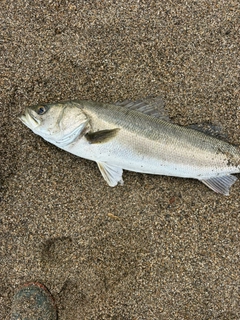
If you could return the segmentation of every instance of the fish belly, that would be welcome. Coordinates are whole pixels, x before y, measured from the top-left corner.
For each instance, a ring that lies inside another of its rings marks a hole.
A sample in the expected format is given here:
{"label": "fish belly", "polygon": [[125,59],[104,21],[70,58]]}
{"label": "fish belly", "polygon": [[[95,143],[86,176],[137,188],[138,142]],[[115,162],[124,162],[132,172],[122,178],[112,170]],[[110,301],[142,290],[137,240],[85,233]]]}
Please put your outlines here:
{"label": "fish belly", "polygon": [[76,144],[67,148],[66,151],[70,152],[80,157],[99,162],[104,162],[126,170],[137,172],[152,174],[174,176],[180,177],[201,179],[238,172],[238,168],[227,167],[224,163],[222,157],[212,154],[211,152],[197,149],[193,150],[187,144],[183,149],[167,143],[154,143],[150,140],[141,139],[137,142],[131,143],[131,139],[120,139],[113,139],[109,142],[102,144],[90,144],[82,139]]}

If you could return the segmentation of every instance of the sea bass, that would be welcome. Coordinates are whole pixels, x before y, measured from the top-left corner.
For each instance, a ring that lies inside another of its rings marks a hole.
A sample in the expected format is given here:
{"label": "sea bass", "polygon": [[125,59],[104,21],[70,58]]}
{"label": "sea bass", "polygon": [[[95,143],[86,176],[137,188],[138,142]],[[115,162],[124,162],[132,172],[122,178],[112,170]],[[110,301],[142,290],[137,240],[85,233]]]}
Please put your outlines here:
{"label": "sea bass", "polygon": [[214,191],[225,195],[229,195],[229,188],[238,179],[231,174],[240,172],[240,149],[224,141],[193,129],[174,124],[166,120],[161,113],[156,110],[157,103],[161,104],[161,100],[156,98],[133,102],[127,101],[115,104],[108,104],[82,100],[77,100],[37,105],[26,108],[25,113],[20,116],[21,121],[35,133],[44,139],[62,149],[80,157],[91,160],[96,162],[105,181],[112,187],[123,183],[122,175],[123,169],[142,173],[198,179]]}

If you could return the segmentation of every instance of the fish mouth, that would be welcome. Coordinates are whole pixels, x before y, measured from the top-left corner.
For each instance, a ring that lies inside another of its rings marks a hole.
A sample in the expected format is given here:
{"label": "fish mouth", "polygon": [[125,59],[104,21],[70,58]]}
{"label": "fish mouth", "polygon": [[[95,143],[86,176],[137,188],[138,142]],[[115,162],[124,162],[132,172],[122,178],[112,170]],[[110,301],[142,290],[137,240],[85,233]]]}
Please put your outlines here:
{"label": "fish mouth", "polygon": [[35,117],[31,109],[27,108],[26,107],[25,113],[19,115],[18,117],[22,123],[26,125],[28,128],[33,129],[39,126],[40,124],[40,120]]}

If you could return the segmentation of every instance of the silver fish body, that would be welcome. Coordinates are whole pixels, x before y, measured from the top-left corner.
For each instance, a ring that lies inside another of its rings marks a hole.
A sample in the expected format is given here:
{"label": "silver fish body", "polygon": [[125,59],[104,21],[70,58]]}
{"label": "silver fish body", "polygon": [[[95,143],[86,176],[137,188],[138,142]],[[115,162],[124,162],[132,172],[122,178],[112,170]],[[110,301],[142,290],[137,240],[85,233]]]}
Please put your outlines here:
{"label": "silver fish body", "polygon": [[[96,161],[104,178],[111,187],[123,182],[122,169],[138,172],[198,179],[215,191],[224,194],[228,194],[230,186],[238,179],[230,174],[240,172],[240,150],[226,142],[192,129],[176,125],[164,120],[145,113],[144,104],[140,113],[137,104],[131,108],[116,105],[92,102],[84,101],[71,101],[41,106],[35,106],[26,109],[25,115],[21,116],[21,120],[31,129],[46,140],[67,151],[80,157]],[[39,108],[44,109],[42,114],[39,114]]]}

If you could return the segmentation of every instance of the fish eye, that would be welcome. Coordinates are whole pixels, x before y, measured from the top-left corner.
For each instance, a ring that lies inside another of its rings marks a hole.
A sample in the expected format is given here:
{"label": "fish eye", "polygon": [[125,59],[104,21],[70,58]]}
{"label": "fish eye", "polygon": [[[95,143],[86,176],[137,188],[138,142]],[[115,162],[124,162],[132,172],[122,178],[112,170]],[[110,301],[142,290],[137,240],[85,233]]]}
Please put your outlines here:
{"label": "fish eye", "polygon": [[47,110],[45,106],[39,106],[37,110],[37,114],[39,115],[43,115]]}

